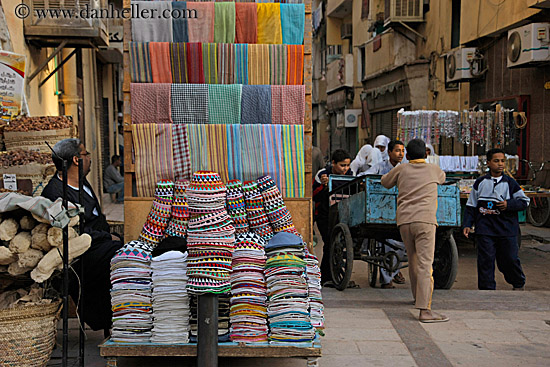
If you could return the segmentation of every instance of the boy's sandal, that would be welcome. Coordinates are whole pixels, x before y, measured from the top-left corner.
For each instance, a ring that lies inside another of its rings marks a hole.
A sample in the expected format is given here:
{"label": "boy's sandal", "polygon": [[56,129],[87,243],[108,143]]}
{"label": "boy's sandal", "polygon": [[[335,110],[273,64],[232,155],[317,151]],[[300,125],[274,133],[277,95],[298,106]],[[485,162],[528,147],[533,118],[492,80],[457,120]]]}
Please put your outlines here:
{"label": "boy's sandal", "polygon": [[381,284],[381,289],[394,289],[395,287],[392,283],[392,282],[385,284]]}
{"label": "boy's sandal", "polygon": [[433,314],[433,317],[427,318],[419,318],[419,321],[423,323],[433,323],[444,322],[449,321],[449,317],[439,314]]}

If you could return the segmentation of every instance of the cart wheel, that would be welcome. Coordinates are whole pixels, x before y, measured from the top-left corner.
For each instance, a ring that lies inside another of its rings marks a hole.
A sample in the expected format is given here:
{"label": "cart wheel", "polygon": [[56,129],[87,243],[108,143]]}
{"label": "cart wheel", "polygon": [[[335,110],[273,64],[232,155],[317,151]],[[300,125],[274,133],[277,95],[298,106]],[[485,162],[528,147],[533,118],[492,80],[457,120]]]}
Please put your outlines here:
{"label": "cart wheel", "polygon": [[339,223],[332,230],[330,253],[330,260],[332,280],[336,288],[341,291],[347,287],[351,277],[354,257],[354,249],[351,234],[347,225]]}
{"label": "cart wheel", "polygon": [[452,286],[456,278],[458,270],[458,252],[454,237],[450,234],[446,234],[437,237],[433,267],[433,271],[434,285],[436,289],[450,289]]}
{"label": "cart wheel", "polygon": [[[379,271],[379,266],[368,262],[368,279],[370,287],[375,288]],[[368,246],[368,256],[373,257],[378,257],[381,253],[381,244],[374,239],[369,239]]]}
{"label": "cart wheel", "polygon": [[532,198],[529,206],[527,210],[527,214],[528,220],[531,224],[537,227],[541,227],[550,224],[550,202],[549,198],[544,197],[540,198]]}

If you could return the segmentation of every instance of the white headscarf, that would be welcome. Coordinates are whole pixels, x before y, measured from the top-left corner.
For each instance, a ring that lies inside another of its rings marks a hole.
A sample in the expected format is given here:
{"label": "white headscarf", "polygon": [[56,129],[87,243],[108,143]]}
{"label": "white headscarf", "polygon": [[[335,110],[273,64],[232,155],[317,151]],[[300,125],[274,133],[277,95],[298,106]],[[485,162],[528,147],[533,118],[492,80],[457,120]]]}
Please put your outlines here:
{"label": "white headscarf", "polygon": [[390,139],[384,135],[378,135],[375,140],[374,143],[374,147],[383,146],[387,148],[385,149],[382,153],[381,151],[382,159],[385,160],[389,159],[387,146],[388,148],[388,144],[390,141]]}
{"label": "white headscarf", "polygon": [[439,166],[440,164],[439,156],[436,154],[434,149],[433,145],[429,144],[426,144],[426,148],[430,150],[430,154],[427,156],[426,161],[429,163],[434,164]]}
{"label": "white headscarf", "polygon": [[426,148],[430,150],[430,152],[429,156],[434,156],[436,155],[435,152],[433,145],[429,144],[426,144]]}
{"label": "white headscarf", "polygon": [[365,144],[360,150],[351,164],[350,168],[356,176],[357,175],[362,172],[367,171],[371,167],[383,160],[379,149],[375,148],[368,144]]}

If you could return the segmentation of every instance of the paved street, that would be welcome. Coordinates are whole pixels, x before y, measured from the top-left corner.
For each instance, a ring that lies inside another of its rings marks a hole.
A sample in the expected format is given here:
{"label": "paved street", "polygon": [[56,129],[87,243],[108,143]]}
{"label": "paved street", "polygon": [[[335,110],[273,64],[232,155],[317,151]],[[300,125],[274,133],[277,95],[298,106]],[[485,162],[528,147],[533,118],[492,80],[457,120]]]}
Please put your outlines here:
{"label": "paved street", "polygon": [[[321,366],[439,366],[548,366],[550,358],[550,286],[548,282],[550,253],[544,251],[545,244],[529,239],[530,233],[538,233],[541,240],[550,234],[550,230],[523,226],[524,239],[520,255],[527,278],[526,292],[514,292],[503,280],[501,276],[497,277],[497,291],[476,291],[475,260],[475,251],[469,243],[459,243],[459,274],[453,290],[439,290],[434,293],[433,308],[451,317],[449,322],[438,324],[421,324],[416,320],[417,312],[412,307],[412,299],[408,284],[398,285],[396,289],[383,290],[368,287],[364,262],[355,262],[352,279],[361,287],[340,292],[333,289],[322,289],[326,310],[326,336],[322,338],[322,351]],[[119,366],[194,366],[197,360],[186,358],[124,358],[119,361]],[[295,359],[244,359],[220,359],[220,366],[306,366],[305,360]],[[88,332],[87,351],[87,366],[101,366],[106,363],[99,355],[98,345],[102,339],[102,332]],[[73,324],[71,343],[74,347],[78,343],[76,323]],[[50,365],[60,365],[59,351],[56,351]],[[77,351],[73,346],[71,356],[76,356]]]}

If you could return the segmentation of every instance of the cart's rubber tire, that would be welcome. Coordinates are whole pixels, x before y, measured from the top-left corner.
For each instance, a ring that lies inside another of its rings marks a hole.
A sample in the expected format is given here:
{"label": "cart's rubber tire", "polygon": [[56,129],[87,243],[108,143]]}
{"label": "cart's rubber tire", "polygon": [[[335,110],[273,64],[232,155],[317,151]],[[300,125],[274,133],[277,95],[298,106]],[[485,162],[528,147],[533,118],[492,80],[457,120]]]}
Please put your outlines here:
{"label": "cart's rubber tire", "polygon": [[438,236],[436,240],[435,254],[434,256],[433,269],[434,289],[450,289],[453,285],[457,275],[458,269],[458,252],[455,240],[452,234],[443,234],[442,236]]}
{"label": "cart's rubber tire", "polygon": [[351,278],[354,256],[354,252],[353,241],[348,226],[342,223],[338,223],[332,230],[330,253],[330,268],[332,279],[336,289],[341,291],[346,289]]}
{"label": "cart's rubber tire", "polygon": [[545,197],[540,198],[533,198],[530,203],[527,209],[527,219],[533,226],[540,227],[546,226],[550,225],[550,199]]}
{"label": "cart's rubber tire", "polygon": [[[368,279],[370,287],[375,288],[380,267],[378,266],[367,262],[368,266]],[[368,246],[368,256],[376,256],[380,254],[380,247],[378,242],[374,239],[369,239]]]}

